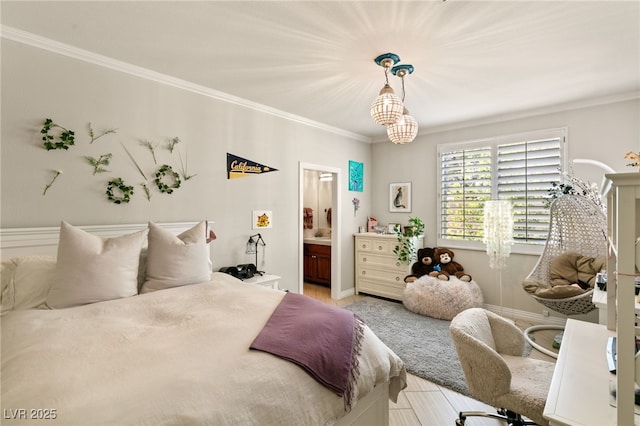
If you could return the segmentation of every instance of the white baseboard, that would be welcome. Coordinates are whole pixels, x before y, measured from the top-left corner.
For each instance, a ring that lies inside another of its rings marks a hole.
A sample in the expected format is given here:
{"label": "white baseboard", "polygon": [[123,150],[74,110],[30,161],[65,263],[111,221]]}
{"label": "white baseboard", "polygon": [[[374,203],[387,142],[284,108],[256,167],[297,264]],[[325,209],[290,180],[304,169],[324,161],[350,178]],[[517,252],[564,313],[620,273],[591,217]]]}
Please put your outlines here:
{"label": "white baseboard", "polygon": [[548,325],[553,325],[564,326],[567,319],[548,316],[545,316],[526,311],[518,310],[510,308],[503,308],[497,305],[484,304],[483,307],[488,310],[511,319],[521,319],[533,324]]}

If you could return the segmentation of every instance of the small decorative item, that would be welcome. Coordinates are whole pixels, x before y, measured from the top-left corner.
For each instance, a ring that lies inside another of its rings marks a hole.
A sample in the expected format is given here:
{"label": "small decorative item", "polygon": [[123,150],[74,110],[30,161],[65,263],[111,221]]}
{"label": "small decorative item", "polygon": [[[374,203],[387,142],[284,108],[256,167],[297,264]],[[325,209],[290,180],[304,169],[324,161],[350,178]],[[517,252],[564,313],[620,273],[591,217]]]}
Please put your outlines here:
{"label": "small decorative item", "polygon": [[42,195],[44,196],[50,187],[51,187],[58,177],[60,175],[63,173],[61,170],[55,170],[54,175],[50,182],[47,184],[46,184]]}
{"label": "small decorative item", "polygon": [[252,216],[252,229],[259,229],[272,228],[272,212],[263,210],[254,210]]}
{"label": "small decorative item", "polygon": [[400,224],[396,223],[389,223],[387,226],[387,233],[390,234],[396,234],[399,232],[401,232],[401,228]]}
{"label": "small decorative item", "polygon": [[624,158],[629,160],[632,163],[628,163],[627,166],[634,167],[640,167],[640,153],[635,153],[632,151],[630,151],[626,153]]}
{"label": "small decorative item", "polygon": [[108,134],[112,134],[117,132],[117,129],[109,129],[104,131],[100,134],[96,136],[94,134],[92,127],[90,122],[88,125],[88,132],[90,139],[91,137],[90,144],[91,144],[98,139]]}
{"label": "small decorative item", "polygon": [[[60,149],[67,150],[75,144],[75,135],[74,131],[65,128],[53,122],[51,118],[46,118],[42,129],[41,129],[43,144],[47,150]],[[60,131],[56,136],[50,133],[55,129]]]}
{"label": "small decorative item", "polygon": [[[157,172],[156,172],[154,181],[156,185],[160,192],[169,194],[173,193],[174,189],[180,188],[181,182],[179,174],[172,169],[168,164],[163,164]],[[163,180],[167,178],[171,180],[170,185],[165,183]]]}
{"label": "small decorative item", "polygon": [[112,157],[111,153],[101,155],[97,160],[93,157],[89,156],[85,156],[85,158],[94,169],[93,171],[93,175],[100,173],[108,172],[110,171],[104,167],[108,166]]}
{"label": "small decorative item", "polygon": [[370,232],[376,232],[377,224],[378,223],[376,219],[373,217],[369,217],[367,221],[367,231]]}
{"label": "small decorative item", "polygon": [[[119,177],[109,181],[107,187],[106,193],[108,200],[116,204],[129,203],[131,195],[134,193],[133,186],[127,186],[124,182],[122,178]],[[116,195],[116,190],[121,194]]]}
{"label": "small decorative item", "polygon": [[147,140],[142,140],[144,141],[140,141],[141,145],[145,146],[151,153],[154,161],[154,164],[157,164],[157,162],[155,154],[155,149],[157,145],[158,144],[154,145],[153,144],[151,141]]}
{"label": "small decorative item", "polygon": [[354,215],[355,217],[358,209],[359,209],[360,205],[360,201],[357,197],[352,199],[352,202],[354,210]]}
{"label": "small decorative item", "polygon": [[349,191],[363,192],[363,163],[349,160]]}
{"label": "small decorative item", "polygon": [[405,182],[403,183],[391,183],[389,187],[389,212],[411,212],[411,182]]}

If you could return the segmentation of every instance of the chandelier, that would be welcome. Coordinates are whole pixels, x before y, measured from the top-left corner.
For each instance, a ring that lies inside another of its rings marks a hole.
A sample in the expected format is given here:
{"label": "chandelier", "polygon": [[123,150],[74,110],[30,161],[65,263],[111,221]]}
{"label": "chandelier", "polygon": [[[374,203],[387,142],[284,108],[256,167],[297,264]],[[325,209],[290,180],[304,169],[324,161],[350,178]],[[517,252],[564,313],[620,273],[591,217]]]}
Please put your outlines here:
{"label": "chandelier", "polygon": [[[414,67],[408,64],[396,65],[400,60],[399,56],[393,53],[388,53],[377,56],[374,60],[378,65],[384,67],[385,79],[385,84],[372,104],[370,112],[372,119],[378,124],[387,126],[387,134],[390,140],[396,144],[404,144],[412,142],[416,137],[418,130],[418,126],[417,122],[409,113],[408,109],[404,106],[405,90],[405,86],[404,77],[410,74],[414,71]],[[402,99],[398,98],[389,84],[388,75],[390,71],[394,75],[400,77],[402,82]]]}

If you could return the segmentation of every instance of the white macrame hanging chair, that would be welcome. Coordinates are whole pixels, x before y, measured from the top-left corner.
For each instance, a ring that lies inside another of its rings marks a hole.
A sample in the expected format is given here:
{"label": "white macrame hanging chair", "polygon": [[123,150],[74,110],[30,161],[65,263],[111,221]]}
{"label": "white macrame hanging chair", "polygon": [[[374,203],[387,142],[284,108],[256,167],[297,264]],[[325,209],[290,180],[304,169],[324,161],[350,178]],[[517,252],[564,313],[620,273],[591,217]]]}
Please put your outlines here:
{"label": "white macrame hanging chair", "polygon": [[[559,197],[553,201],[550,207],[550,218],[549,231],[546,244],[538,261],[526,280],[535,281],[544,285],[550,283],[549,266],[552,259],[564,253],[575,252],[590,257],[606,256],[608,252],[607,243],[607,220],[602,208],[585,196],[565,194]],[[550,309],[565,315],[572,315],[585,314],[597,308],[592,302],[593,288],[582,294],[567,298],[555,299],[545,298],[530,294],[535,300]],[[530,336],[531,332],[544,329],[555,329],[564,330],[562,326],[534,326],[525,329],[525,337],[531,346],[548,355],[557,358],[557,354],[535,343]]]}

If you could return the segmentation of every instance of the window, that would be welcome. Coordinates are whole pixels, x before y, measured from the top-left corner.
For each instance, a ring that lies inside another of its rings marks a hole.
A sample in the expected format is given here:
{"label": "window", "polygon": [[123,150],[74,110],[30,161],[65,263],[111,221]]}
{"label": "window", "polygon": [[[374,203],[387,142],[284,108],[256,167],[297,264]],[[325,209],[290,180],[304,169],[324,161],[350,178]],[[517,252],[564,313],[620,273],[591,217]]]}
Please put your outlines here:
{"label": "window", "polygon": [[480,247],[483,237],[484,201],[492,199],[508,199],[513,201],[514,221],[514,240],[517,245],[543,245],[546,240],[549,222],[549,211],[545,203],[552,182],[560,183],[564,166],[566,129],[556,129],[495,138],[474,142],[438,145],[440,188],[439,200],[440,204],[438,244],[466,247]]}

